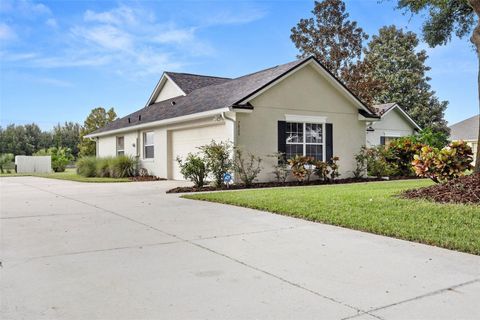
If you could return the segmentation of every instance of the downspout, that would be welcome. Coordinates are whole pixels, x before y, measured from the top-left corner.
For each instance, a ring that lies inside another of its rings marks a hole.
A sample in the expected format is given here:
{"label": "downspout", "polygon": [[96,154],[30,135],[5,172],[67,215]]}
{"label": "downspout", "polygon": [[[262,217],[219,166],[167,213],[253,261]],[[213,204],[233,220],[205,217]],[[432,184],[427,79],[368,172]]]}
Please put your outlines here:
{"label": "downspout", "polygon": [[226,115],[226,112],[222,112],[221,115],[223,119],[227,121],[227,120],[231,122],[233,126],[233,145],[236,146],[236,140],[237,134],[236,123],[235,119],[231,118]]}

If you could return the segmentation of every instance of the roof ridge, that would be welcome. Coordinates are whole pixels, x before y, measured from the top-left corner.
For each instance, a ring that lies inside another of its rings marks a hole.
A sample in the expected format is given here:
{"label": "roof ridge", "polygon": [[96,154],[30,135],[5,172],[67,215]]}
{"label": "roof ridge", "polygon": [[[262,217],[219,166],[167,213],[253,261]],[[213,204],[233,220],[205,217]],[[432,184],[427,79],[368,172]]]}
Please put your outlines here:
{"label": "roof ridge", "polygon": [[306,57],[308,58],[299,59],[282,64],[279,64],[275,66],[267,68],[254,72],[237,77],[232,79],[233,80],[239,79],[256,74],[270,70],[283,66],[290,64],[296,64],[301,62],[305,60],[310,58],[311,57]]}
{"label": "roof ridge", "polygon": [[224,77],[216,76],[207,75],[195,74],[191,73],[179,72],[165,71],[166,74],[175,74],[188,75],[192,76],[205,77],[214,78],[223,79],[232,80],[233,78]]}

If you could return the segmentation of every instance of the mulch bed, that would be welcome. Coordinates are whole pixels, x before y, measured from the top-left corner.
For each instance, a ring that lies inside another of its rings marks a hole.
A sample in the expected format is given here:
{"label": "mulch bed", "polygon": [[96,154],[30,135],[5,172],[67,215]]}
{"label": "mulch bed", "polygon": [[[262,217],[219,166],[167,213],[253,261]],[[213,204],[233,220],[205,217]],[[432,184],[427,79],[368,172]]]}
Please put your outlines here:
{"label": "mulch bed", "polygon": [[344,179],[337,179],[333,181],[329,181],[317,180],[307,182],[289,181],[284,183],[280,182],[269,182],[255,183],[251,186],[247,187],[244,185],[237,184],[229,186],[229,188],[216,188],[210,185],[199,188],[193,187],[177,187],[169,190],[165,193],[178,193],[201,192],[227,190],[251,189],[260,188],[285,187],[307,186],[314,185],[329,185],[334,184],[357,183],[375,181],[385,181],[385,179],[377,178],[346,178]]}
{"label": "mulch bed", "polygon": [[134,177],[133,177],[128,178],[132,181],[138,182],[151,181],[155,181],[168,180],[164,178],[160,178],[155,176],[136,176]]}
{"label": "mulch bed", "polygon": [[425,199],[441,203],[452,203],[475,204],[480,204],[480,173],[476,173],[468,176],[458,178],[445,183],[437,184],[432,186],[416,189],[408,190],[402,193],[400,197],[411,199],[416,199],[418,198]]}

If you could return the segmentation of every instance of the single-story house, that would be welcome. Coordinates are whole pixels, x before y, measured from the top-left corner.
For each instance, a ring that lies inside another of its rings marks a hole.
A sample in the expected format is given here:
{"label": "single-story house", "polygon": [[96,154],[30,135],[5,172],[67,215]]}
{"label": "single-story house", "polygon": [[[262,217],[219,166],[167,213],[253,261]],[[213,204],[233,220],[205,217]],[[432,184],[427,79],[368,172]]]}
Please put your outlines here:
{"label": "single-story house", "polygon": [[471,146],[473,152],[474,164],[476,160],[476,154],[478,146],[479,120],[480,115],[476,115],[457,123],[450,126],[450,140],[455,141],[464,140],[467,144]]}
{"label": "single-story house", "polygon": [[[315,58],[309,57],[232,79],[183,73],[165,72],[155,87],[144,108],[112,122],[87,136],[97,142],[97,156],[112,156],[122,154],[137,156],[141,165],[154,175],[170,179],[183,180],[176,159],[198,151],[198,147],[214,141],[231,141],[234,145],[263,158],[263,169],[258,180],[264,181],[273,179],[272,169],[275,159],[267,156],[281,151],[289,158],[298,154],[312,156],[320,160],[328,160],[338,155],[341,177],[351,176],[356,164],[354,156],[366,142],[367,129],[382,118],[363,103],[344,85],[339,81]],[[402,116],[400,107],[385,112],[384,116]],[[382,135],[396,130],[383,129]]]}
{"label": "single-story house", "polygon": [[386,104],[373,105],[373,110],[380,118],[380,120],[372,123],[371,127],[367,131],[367,141],[366,145],[370,147],[378,145],[385,145],[394,139],[414,134],[421,130],[420,126],[396,103],[386,103]]}

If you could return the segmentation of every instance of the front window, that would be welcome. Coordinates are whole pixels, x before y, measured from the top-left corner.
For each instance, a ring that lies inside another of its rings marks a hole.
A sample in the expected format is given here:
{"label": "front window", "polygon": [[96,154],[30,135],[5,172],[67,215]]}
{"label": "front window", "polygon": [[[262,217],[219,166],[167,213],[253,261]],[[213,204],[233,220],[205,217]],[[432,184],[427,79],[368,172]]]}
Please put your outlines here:
{"label": "front window", "polygon": [[116,137],[116,150],[117,156],[124,155],[124,137],[122,136],[118,136],[120,137]]}
{"label": "front window", "polygon": [[323,160],[324,156],[323,154],[324,142],[323,134],[324,130],[324,124],[312,123],[306,123],[286,122],[286,154],[287,160],[296,156],[296,155],[313,157],[317,160]]}
{"label": "front window", "polygon": [[154,158],[154,132],[152,131],[148,131],[150,132],[145,132],[143,133],[144,151],[144,157],[145,159],[149,159]]}

